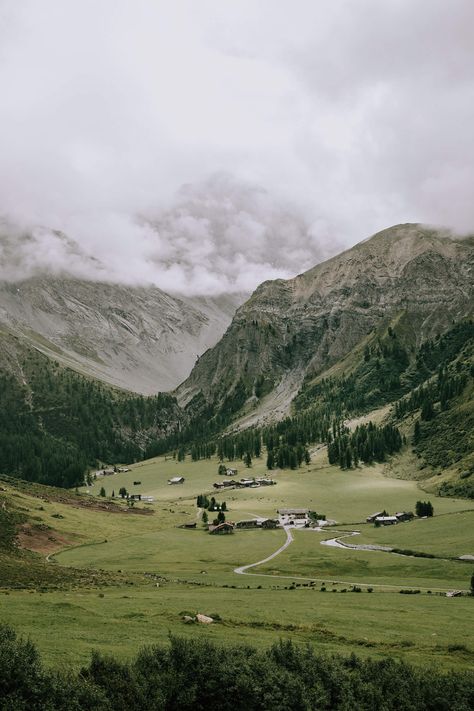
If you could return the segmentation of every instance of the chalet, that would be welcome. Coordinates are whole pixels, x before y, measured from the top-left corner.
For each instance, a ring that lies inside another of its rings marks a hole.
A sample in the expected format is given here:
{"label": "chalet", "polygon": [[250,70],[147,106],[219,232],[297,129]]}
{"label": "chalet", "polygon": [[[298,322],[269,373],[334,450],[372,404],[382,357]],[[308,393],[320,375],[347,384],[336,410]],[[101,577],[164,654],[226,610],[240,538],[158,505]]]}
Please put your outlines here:
{"label": "chalet", "polygon": [[196,529],[197,525],[197,523],[195,522],[190,522],[183,524],[179,527],[186,529]]}
{"label": "chalet", "polygon": [[374,523],[377,525],[384,525],[382,526],[398,524],[398,520],[396,516],[377,516],[375,519]]}
{"label": "chalet", "polygon": [[380,517],[384,515],[384,512],[380,511],[381,512],[377,512],[367,517],[366,520],[367,523],[374,523],[376,519],[376,518]]}
{"label": "chalet", "polygon": [[217,525],[212,524],[208,526],[209,533],[214,535],[231,534],[234,532],[234,524],[230,522],[224,522]]}
{"label": "chalet", "polygon": [[121,473],[129,472],[130,470],[129,468],[125,467],[118,467],[117,471]]}
{"label": "chalet", "polygon": [[226,468],[226,475],[232,478],[233,477],[237,476],[238,470],[233,468]]}
{"label": "chalet", "polygon": [[154,501],[154,497],[152,496],[148,496],[148,495],[146,496],[142,496],[141,501],[147,503],[153,503]]}
{"label": "chalet", "polygon": [[399,513],[395,513],[395,516],[399,522],[403,522],[412,520],[414,518],[414,514],[411,512],[397,512]]}
{"label": "chalet", "polygon": [[278,519],[269,519],[262,521],[261,524],[262,529],[275,529],[279,527],[279,523]]}
{"label": "chalet", "polygon": [[265,477],[255,478],[255,483],[262,486],[266,486],[275,485],[277,481]]}
{"label": "chalet", "polygon": [[309,510],[305,508],[297,508],[289,509],[285,508],[278,511],[281,517],[291,517],[295,519],[299,519],[301,520],[307,518],[309,514]]}
{"label": "chalet", "polygon": [[168,479],[168,484],[171,485],[183,484],[185,480],[185,478],[181,476],[178,476]]}
{"label": "chalet", "polygon": [[247,478],[241,478],[239,483],[238,481],[238,486],[242,487],[243,488],[248,488],[254,485],[256,480]]}
{"label": "chalet", "polygon": [[446,593],[446,597],[451,597],[449,598],[455,597],[459,597],[463,595],[462,591],[458,590],[451,590],[453,591],[449,591]]}
{"label": "chalet", "polygon": [[256,519],[253,519],[249,520],[244,520],[240,521],[235,524],[235,527],[239,529],[254,529],[259,527],[259,521]]}
{"label": "chalet", "polygon": [[230,488],[238,486],[238,482],[234,480],[224,480],[221,482],[215,482],[212,486],[216,489],[223,489]]}

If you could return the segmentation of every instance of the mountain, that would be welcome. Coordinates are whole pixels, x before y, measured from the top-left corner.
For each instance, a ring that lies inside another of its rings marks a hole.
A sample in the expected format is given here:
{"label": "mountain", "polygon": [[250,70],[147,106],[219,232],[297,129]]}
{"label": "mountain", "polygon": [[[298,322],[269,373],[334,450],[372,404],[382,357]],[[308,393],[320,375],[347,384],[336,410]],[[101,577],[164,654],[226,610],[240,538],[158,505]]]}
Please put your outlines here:
{"label": "mountain", "polygon": [[380,329],[395,320],[403,323],[403,345],[410,349],[418,346],[426,339],[447,330],[452,323],[472,315],[474,308],[474,238],[458,239],[446,232],[417,224],[406,224],[392,227],[290,280],[276,280],[263,283],[237,311],[223,338],[200,358],[188,378],[176,391],[178,401],[185,406],[199,400],[211,405],[217,413],[241,416],[240,426],[278,418],[289,412],[290,404],[305,380],[311,380],[347,358]]}
{"label": "mountain", "polygon": [[118,387],[144,394],[150,394],[173,389],[187,376],[199,355],[218,341],[228,325],[236,308],[244,298],[241,294],[193,298],[172,296],[155,287],[135,287],[74,278],[45,275],[14,282],[0,281],[0,327],[4,333],[18,336],[26,343],[50,357],[78,371]]}

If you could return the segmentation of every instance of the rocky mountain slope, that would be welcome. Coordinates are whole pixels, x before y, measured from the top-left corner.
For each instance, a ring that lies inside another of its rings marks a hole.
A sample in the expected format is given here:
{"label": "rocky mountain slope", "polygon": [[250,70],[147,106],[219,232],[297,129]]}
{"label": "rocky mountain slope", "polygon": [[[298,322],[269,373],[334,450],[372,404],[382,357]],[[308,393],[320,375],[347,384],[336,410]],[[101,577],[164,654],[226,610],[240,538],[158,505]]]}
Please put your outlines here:
{"label": "rocky mountain slope", "polygon": [[31,278],[13,283],[4,281],[0,282],[0,328],[4,333],[18,336],[28,344],[52,358],[76,370],[118,387],[145,394],[173,389],[187,376],[199,355],[218,341],[228,325],[236,308],[243,299],[242,294],[208,298],[179,298],[168,294],[155,287],[135,287],[69,278],[45,276]]}
{"label": "rocky mountain slope", "polygon": [[247,414],[244,424],[252,424],[258,419],[281,416],[287,411],[304,378],[315,377],[346,357],[380,327],[403,317],[404,329],[403,344],[413,349],[427,338],[443,332],[454,322],[471,315],[474,310],[474,238],[456,239],[444,232],[415,224],[406,224],[385,230],[339,255],[290,280],[278,280],[263,283],[237,312],[221,341],[199,359],[190,376],[177,390],[178,401],[184,405],[199,398],[211,403],[217,412]]}

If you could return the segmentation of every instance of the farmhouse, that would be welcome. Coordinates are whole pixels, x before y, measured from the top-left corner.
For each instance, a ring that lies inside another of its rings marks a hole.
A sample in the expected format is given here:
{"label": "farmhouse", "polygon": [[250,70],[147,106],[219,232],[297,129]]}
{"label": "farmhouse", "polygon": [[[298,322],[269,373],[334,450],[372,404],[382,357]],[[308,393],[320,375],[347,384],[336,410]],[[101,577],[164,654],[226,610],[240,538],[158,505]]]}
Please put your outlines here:
{"label": "farmhouse", "polygon": [[414,518],[414,514],[411,512],[397,512],[399,513],[395,513],[395,516],[399,522],[403,522],[412,520]]}
{"label": "farmhouse", "polygon": [[254,479],[246,478],[241,478],[239,483],[238,484],[239,487],[244,488],[255,487],[255,481]]}
{"label": "farmhouse", "polygon": [[253,519],[249,520],[244,520],[240,521],[235,524],[235,527],[239,529],[254,529],[259,527],[259,521],[256,519]]}
{"label": "farmhouse", "polygon": [[234,532],[234,524],[230,522],[224,522],[217,525],[212,524],[208,526],[209,533],[214,535],[231,534]]}
{"label": "farmhouse", "polygon": [[278,511],[279,515],[283,517],[291,517],[295,519],[306,519],[309,514],[309,510],[305,508],[283,508]]}
{"label": "farmhouse", "polygon": [[224,480],[221,482],[215,482],[212,486],[216,489],[222,489],[234,487],[238,486],[238,482],[234,480]]}
{"label": "farmhouse", "polygon": [[398,523],[399,522],[396,516],[377,516],[375,519],[374,523],[380,525],[393,525]]}
{"label": "farmhouse", "polygon": [[178,477],[173,477],[167,480],[169,485],[183,484],[185,480],[185,478],[181,476],[176,476]]}
{"label": "farmhouse", "polygon": [[275,529],[279,527],[279,523],[278,519],[269,519],[262,521],[261,524],[262,529]]}
{"label": "farmhouse", "polygon": [[380,511],[381,512],[377,512],[371,515],[366,518],[367,523],[374,523],[376,519],[376,518],[380,517],[384,515],[384,512]]}

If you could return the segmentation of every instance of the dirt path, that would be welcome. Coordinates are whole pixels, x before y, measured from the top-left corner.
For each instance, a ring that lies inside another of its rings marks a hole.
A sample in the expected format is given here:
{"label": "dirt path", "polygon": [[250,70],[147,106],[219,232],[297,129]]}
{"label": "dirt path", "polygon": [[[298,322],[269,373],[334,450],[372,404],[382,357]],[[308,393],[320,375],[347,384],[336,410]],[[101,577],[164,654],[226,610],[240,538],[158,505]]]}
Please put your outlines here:
{"label": "dirt path", "polygon": [[244,574],[251,575],[254,573],[247,573],[246,571],[251,568],[258,566],[267,562],[271,560],[277,556],[281,553],[294,541],[292,533],[290,528],[284,528],[287,538],[284,544],[272,554],[266,558],[254,563],[239,567],[234,569],[234,573],[239,574]]}

